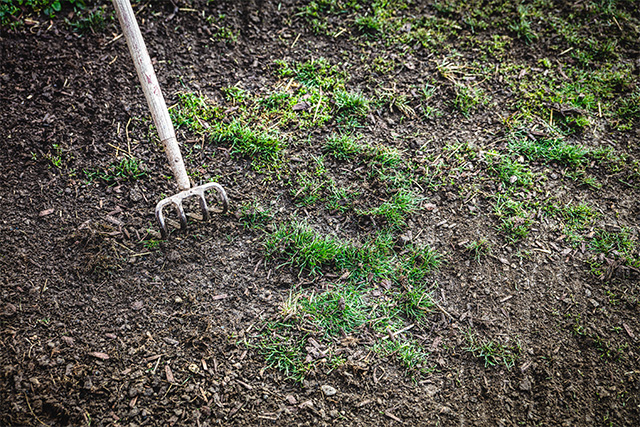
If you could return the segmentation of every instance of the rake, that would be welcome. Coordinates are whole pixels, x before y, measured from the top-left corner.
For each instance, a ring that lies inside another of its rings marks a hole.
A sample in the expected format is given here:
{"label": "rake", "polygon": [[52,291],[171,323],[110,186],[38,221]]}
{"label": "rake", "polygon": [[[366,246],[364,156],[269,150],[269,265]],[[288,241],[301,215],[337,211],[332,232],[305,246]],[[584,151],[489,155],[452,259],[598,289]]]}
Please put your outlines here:
{"label": "rake", "polygon": [[204,220],[208,220],[210,216],[205,195],[206,190],[215,189],[222,206],[222,215],[228,211],[228,200],[225,190],[220,184],[211,182],[195,187],[191,186],[177,140],[172,122],[146,47],[129,0],[112,0],[144,93],[171,169],[177,181],[179,193],[161,200],[156,206],[155,215],[160,227],[163,240],[169,235],[163,211],[166,205],[174,205],[180,220],[182,230],[187,229],[187,220],[183,205],[184,200],[191,197],[198,198]]}

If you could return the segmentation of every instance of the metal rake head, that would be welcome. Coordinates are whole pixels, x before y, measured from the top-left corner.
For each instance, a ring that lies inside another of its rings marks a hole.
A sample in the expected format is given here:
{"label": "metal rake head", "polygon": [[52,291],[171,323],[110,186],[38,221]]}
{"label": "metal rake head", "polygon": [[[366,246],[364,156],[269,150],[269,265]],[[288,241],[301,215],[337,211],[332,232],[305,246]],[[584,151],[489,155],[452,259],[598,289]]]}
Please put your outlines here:
{"label": "metal rake head", "polygon": [[217,190],[219,198],[223,207],[222,214],[226,213],[228,209],[228,199],[225,191],[221,185],[217,183],[208,183],[185,190],[179,193],[161,200],[157,205],[155,211],[155,215],[160,227],[163,239],[167,238],[169,233],[167,229],[163,212],[163,208],[169,204],[173,204],[179,217],[182,231],[187,228],[187,220],[182,203],[186,199],[193,196],[198,197],[204,220],[208,220],[210,216],[209,211],[205,197],[205,191],[214,188]]}

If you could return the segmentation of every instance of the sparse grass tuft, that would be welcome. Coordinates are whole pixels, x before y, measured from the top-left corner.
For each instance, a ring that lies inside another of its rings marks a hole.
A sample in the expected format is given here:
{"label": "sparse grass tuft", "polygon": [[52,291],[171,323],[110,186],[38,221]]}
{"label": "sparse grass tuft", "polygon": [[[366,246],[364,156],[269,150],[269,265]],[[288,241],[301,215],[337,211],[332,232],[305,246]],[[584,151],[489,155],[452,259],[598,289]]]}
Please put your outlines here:
{"label": "sparse grass tuft", "polygon": [[375,35],[381,32],[383,23],[377,16],[373,15],[357,16],[354,20],[354,25],[361,33],[371,35]]}
{"label": "sparse grass tuft", "polygon": [[478,261],[482,258],[490,254],[492,249],[490,244],[488,240],[484,239],[480,239],[469,242],[464,245],[465,250],[470,253],[475,260]]}
{"label": "sparse grass tuft", "polygon": [[518,38],[524,39],[528,44],[534,41],[538,38],[537,34],[532,30],[528,17],[529,15],[528,8],[523,5],[519,5],[517,8],[517,17],[510,23],[508,27],[516,34]]}
{"label": "sparse grass tuft", "polygon": [[425,374],[432,372],[435,368],[428,366],[428,354],[415,340],[409,339],[399,339],[381,341],[374,345],[374,351],[383,356],[397,359],[404,367],[410,371]]}
{"label": "sparse grass tuft", "polygon": [[637,123],[640,119],[640,88],[637,88],[635,91],[627,96],[620,99],[619,103],[614,115],[616,119],[615,125],[617,129],[623,131],[631,129],[634,123]]}
{"label": "sparse grass tuft", "polygon": [[431,293],[429,293],[424,283],[417,283],[414,285],[409,285],[407,289],[398,295],[398,306],[402,313],[409,318],[418,320],[419,321],[424,318],[434,310],[435,306]]}
{"label": "sparse grass tuft", "polygon": [[508,144],[509,149],[516,153],[520,154],[529,160],[534,161],[544,161],[549,162],[553,161],[570,166],[578,166],[586,162],[589,151],[585,148],[577,145],[570,144],[561,138],[539,138],[533,139],[527,136],[517,137],[511,139]]}
{"label": "sparse grass tuft", "polygon": [[244,204],[240,207],[240,220],[244,227],[254,229],[263,227],[274,219],[274,214],[270,208],[264,208],[256,199],[252,202]]}
{"label": "sparse grass tuft", "polygon": [[324,57],[300,63],[295,62],[291,64],[282,60],[276,60],[275,63],[279,68],[278,72],[282,77],[293,78],[303,85],[310,87],[318,87],[325,91],[332,91],[344,88],[344,84],[348,79],[348,74],[340,70],[336,65],[332,65]]}
{"label": "sparse grass tuft", "polygon": [[533,181],[534,175],[530,169],[525,165],[515,160],[508,156],[492,153],[492,157],[490,157],[489,171],[495,175],[508,187],[512,186],[529,187],[533,186]]}
{"label": "sparse grass tuft", "polygon": [[631,237],[630,229],[623,229],[618,232],[611,232],[601,229],[596,229],[595,234],[590,243],[589,248],[597,253],[601,253],[607,255],[611,254],[620,257],[624,258],[630,261],[635,258],[636,243]]}
{"label": "sparse grass tuft", "polygon": [[198,133],[203,133],[210,128],[208,121],[218,117],[221,113],[220,108],[203,95],[189,92],[178,93],[179,103],[170,109],[170,113],[173,123],[176,128],[186,127],[192,131]]}
{"label": "sparse grass tuft", "polygon": [[491,366],[503,365],[509,370],[515,366],[515,362],[520,358],[521,348],[519,343],[509,345],[496,341],[484,339],[480,338],[470,330],[465,335],[467,343],[466,350],[473,354],[473,356],[482,359],[486,367]]}
{"label": "sparse grass tuft", "polygon": [[489,102],[489,98],[486,94],[483,89],[479,87],[456,83],[455,86],[455,98],[452,105],[464,115],[468,117],[470,113],[477,109],[479,106],[487,104]]}
{"label": "sparse grass tuft", "polygon": [[519,201],[499,193],[495,198],[494,210],[500,221],[500,225],[499,229],[504,232],[511,243],[515,243],[527,237],[533,221],[531,212],[527,211],[525,202]]}
{"label": "sparse grass tuft", "polygon": [[116,161],[112,163],[104,170],[84,170],[85,175],[90,182],[95,179],[99,179],[110,185],[120,181],[134,181],[142,178],[146,176],[147,172],[140,160],[134,157],[125,157],[118,162]]}

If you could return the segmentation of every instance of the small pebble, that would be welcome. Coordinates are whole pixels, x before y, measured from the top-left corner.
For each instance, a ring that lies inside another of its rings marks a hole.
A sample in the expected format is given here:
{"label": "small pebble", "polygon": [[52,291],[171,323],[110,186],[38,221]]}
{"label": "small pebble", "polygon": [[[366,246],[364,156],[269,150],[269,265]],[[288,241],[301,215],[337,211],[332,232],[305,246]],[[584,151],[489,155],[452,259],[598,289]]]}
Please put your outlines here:
{"label": "small pebble", "polygon": [[326,395],[324,396],[332,396],[336,394],[337,392],[337,390],[333,387],[329,385],[322,385],[321,388],[322,392]]}

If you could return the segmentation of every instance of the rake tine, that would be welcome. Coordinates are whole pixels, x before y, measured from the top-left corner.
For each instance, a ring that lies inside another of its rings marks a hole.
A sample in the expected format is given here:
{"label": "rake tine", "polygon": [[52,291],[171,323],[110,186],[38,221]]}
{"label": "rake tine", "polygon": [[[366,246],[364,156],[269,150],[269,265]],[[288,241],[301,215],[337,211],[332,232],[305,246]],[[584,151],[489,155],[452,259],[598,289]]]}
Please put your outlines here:
{"label": "rake tine", "polygon": [[199,201],[203,217],[205,221],[209,220],[210,216],[205,196],[204,191],[198,191],[197,194],[199,198]]}
{"label": "rake tine", "polygon": [[182,200],[173,200],[174,206],[175,204],[176,211],[179,216],[180,221],[182,230],[186,230],[187,226],[187,220],[186,215],[184,209],[182,205]]}
{"label": "rake tine", "polygon": [[182,201],[188,198],[197,196],[200,207],[202,211],[203,218],[207,221],[210,217],[210,213],[205,196],[205,191],[213,188],[217,189],[218,197],[222,205],[222,211],[218,213],[225,214],[228,210],[228,199],[224,189],[219,183],[209,183],[186,190],[162,200],[156,205],[155,215],[161,231],[163,239],[167,239],[169,232],[166,223],[163,211],[164,207],[168,204],[173,204],[180,221],[183,232],[187,227],[187,220]]}
{"label": "rake tine", "polygon": [[161,232],[162,238],[164,240],[166,240],[168,236],[168,232],[165,221],[163,213],[163,206],[171,201],[167,199],[164,199],[157,204],[155,212],[156,219],[159,224]]}
{"label": "rake tine", "polygon": [[217,190],[218,196],[223,206],[222,214],[225,214],[228,210],[228,200],[225,189],[218,183],[208,183],[196,188],[200,188],[202,192],[204,198],[204,192],[210,188],[214,188]]}

